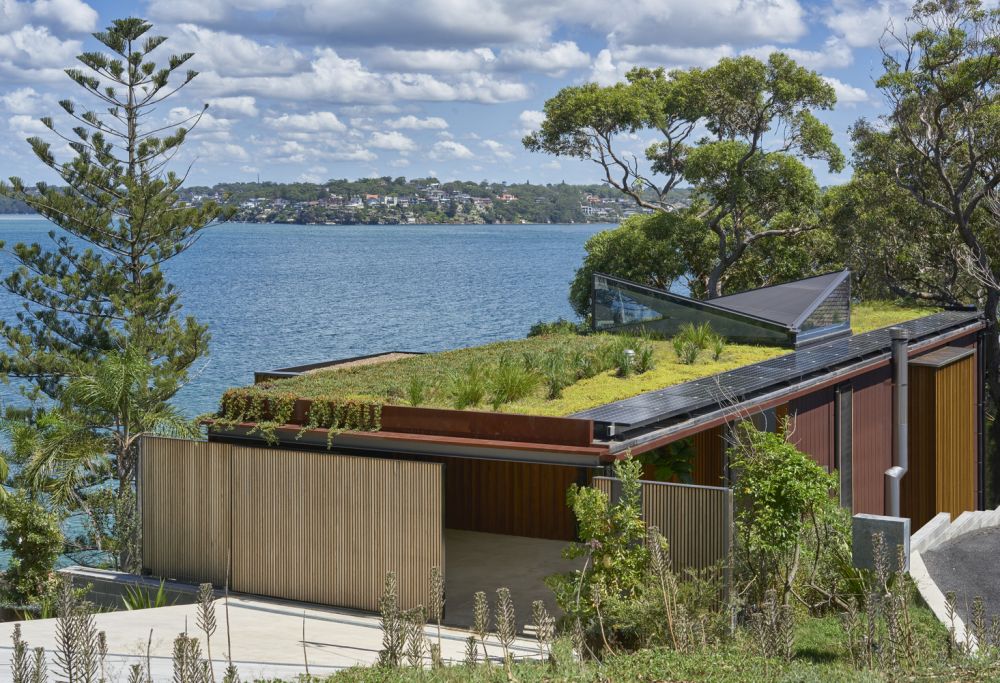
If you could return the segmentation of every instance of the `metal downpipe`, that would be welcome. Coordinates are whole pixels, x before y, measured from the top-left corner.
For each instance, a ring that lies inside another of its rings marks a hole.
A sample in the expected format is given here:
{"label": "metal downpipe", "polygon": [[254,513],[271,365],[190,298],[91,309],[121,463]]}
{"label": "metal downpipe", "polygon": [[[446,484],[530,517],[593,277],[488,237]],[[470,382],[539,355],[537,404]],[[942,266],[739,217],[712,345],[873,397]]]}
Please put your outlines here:
{"label": "metal downpipe", "polygon": [[885,471],[885,513],[890,516],[900,517],[901,480],[908,470],[908,347],[909,333],[905,328],[894,327],[889,329],[892,342],[892,360],[893,374],[892,397],[892,466]]}

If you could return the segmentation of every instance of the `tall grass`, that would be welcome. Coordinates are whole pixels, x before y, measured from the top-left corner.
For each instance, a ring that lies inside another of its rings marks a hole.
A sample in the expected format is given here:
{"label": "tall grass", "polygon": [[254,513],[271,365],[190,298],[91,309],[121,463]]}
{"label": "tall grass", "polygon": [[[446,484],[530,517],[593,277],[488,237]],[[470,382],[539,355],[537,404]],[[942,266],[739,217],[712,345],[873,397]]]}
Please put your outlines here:
{"label": "tall grass", "polygon": [[492,409],[497,410],[504,404],[520,400],[532,394],[538,386],[540,379],[526,363],[516,361],[509,354],[501,357],[499,361],[489,374],[488,383]]}

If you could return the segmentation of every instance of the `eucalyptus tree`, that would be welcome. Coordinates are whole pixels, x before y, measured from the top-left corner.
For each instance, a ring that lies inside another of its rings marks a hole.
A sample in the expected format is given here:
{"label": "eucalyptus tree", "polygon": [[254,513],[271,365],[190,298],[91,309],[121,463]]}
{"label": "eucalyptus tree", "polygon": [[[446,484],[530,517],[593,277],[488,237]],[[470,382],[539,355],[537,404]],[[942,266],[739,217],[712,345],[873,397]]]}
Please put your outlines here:
{"label": "eucalyptus tree", "polygon": [[[151,24],[135,17],[117,20],[94,37],[104,49],[80,54],[78,67],[65,72],[93,104],[81,105],[68,98],[59,102],[65,125],[48,116],[41,119],[51,138],[31,137],[27,142],[44,168],[60,180],[59,187],[40,182],[32,189],[16,176],[0,184],[0,194],[23,201],[55,225],[46,243],[3,245],[15,266],[2,276],[3,287],[21,302],[14,320],[0,321],[0,335],[7,349],[0,351],[0,375],[19,379],[28,398],[43,399],[28,419],[43,440],[61,433],[57,425],[94,419],[94,406],[65,390],[75,377],[95,377],[110,353],[139,357],[148,376],[142,381],[144,412],[162,411],[187,379],[192,365],[208,351],[209,330],[190,316],[182,317],[178,291],[163,272],[163,265],[189,248],[202,230],[224,215],[218,205],[187,206],[177,195],[185,178],[168,168],[205,108],[177,123],[158,118],[165,101],[192,82],[198,72],[183,69],[193,54],[170,55],[159,66],[151,57],[167,38],[150,34]],[[77,476],[73,488],[81,492],[116,490],[119,498],[131,495],[138,457],[133,436],[147,426],[134,412],[110,405],[99,416],[106,435],[58,444],[46,459],[47,472],[35,471],[34,480],[52,482],[53,476]],[[108,448],[107,432],[115,432],[126,448]],[[63,467],[60,461],[88,463],[81,469]],[[87,493],[74,502],[87,509]]]}
{"label": "eucalyptus tree", "polygon": [[[545,103],[545,118],[539,129],[522,140],[527,149],[590,160],[600,168],[604,182],[633,199],[644,210],[669,214],[676,234],[685,233],[682,241],[694,245],[685,263],[707,297],[721,296],[734,267],[755,245],[802,234],[818,226],[819,186],[805,160],[824,161],[832,172],[844,166],[844,157],[833,141],[832,132],[813,112],[834,107],[836,99],[833,88],[816,73],[803,68],[783,53],[773,53],[766,62],[748,56],[724,59],[711,68],[679,70],[636,68],[627,73],[626,81],[605,87],[593,83],[567,87]],[[687,209],[671,205],[671,193],[684,183],[692,186],[694,203]],[[645,148],[643,163],[629,148],[646,135],[654,138]]]}
{"label": "eucalyptus tree", "polygon": [[[884,72],[877,81],[890,111],[877,122],[861,121],[853,128],[856,169],[886,178],[945,226],[948,247],[960,255],[968,273],[977,281],[979,301],[985,312],[989,332],[985,336],[988,386],[995,417],[1000,402],[1000,341],[996,319],[1000,308],[1000,219],[988,200],[1000,185],[1000,8],[984,8],[977,0],[945,0],[917,3],[904,31],[888,28],[882,45]],[[993,496],[1000,494],[1000,467],[991,467]],[[1000,445],[1000,420],[993,418],[993,442]]]}

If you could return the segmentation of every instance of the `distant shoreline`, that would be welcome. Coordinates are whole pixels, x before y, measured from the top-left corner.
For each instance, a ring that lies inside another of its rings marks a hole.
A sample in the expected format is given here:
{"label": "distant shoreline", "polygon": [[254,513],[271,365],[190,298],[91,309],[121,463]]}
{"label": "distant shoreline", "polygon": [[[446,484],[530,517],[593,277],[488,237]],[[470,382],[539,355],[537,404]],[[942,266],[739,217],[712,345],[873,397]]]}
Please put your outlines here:
{"label": "distant shoreline", "polygon": [[[348,223],[311,223],[289,222],[264,222],[235,220],[216,224],[221,225],[241,224],[247,225],[288,226],[319,227],[352,227],[359,226],[382,227],[391,226],[410,227],[433,226],[498,226],[541,225],[602,225],[613,226],[619,224],[615,222],[600,221],[584,222],[537,223],[533,222],[475,223],[452,222],[416,223],[368,223],[364,222]],[[30,220],[49,221],[45,217],[35,213],[0,213],[0,221],[21,220]]]}

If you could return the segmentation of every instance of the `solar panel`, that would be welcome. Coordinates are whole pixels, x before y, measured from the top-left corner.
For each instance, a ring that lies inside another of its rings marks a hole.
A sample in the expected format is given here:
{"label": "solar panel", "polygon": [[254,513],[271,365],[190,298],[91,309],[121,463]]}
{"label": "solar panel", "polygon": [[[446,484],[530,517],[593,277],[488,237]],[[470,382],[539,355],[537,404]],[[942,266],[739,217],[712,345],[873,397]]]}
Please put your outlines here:
{"label": "solar panel", "polygon": [[[890,329],[883,329],[822,343],[796,352],[708,377],[652,391],[577,413],[573,417],[592,420],[597,424],[628,430],[684,415],[726,402],[742,400],[762,391],[801,381],[810,377],[849,364],[884,355],[891,349]],[[978,311],[945,311],[897,325],[909,331],[911,342],[972,322],[982,316]]]}

